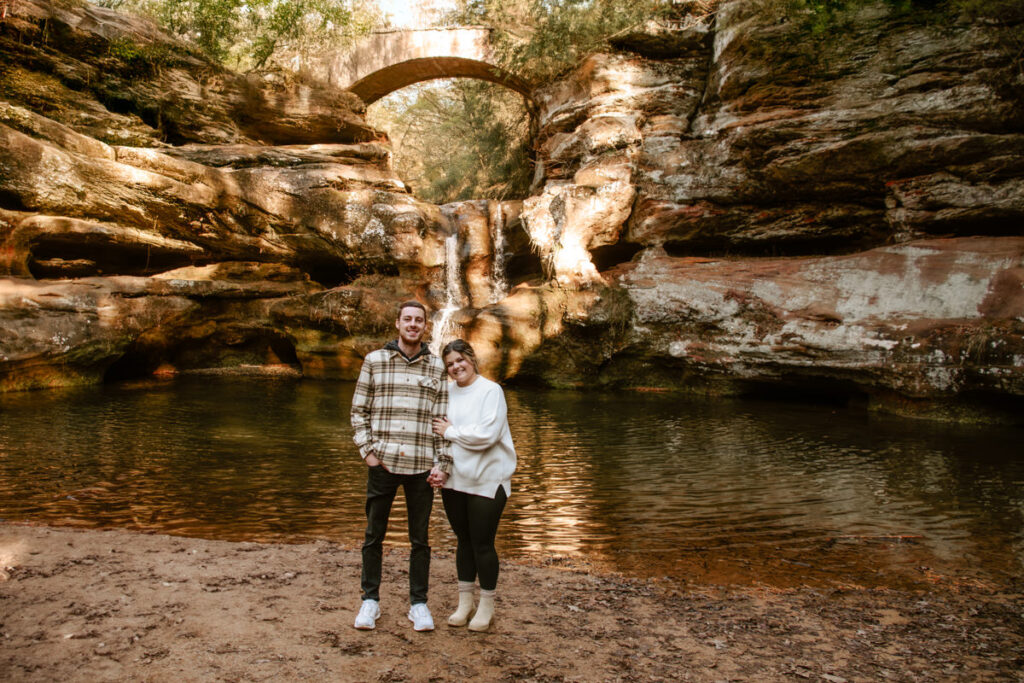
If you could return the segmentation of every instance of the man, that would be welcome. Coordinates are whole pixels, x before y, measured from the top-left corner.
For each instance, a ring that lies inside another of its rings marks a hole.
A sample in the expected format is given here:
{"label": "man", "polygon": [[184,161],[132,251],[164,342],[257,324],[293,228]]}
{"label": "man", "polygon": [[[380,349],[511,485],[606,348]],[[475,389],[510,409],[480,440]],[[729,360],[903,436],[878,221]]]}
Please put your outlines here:
{"label": "man", "polygon": [[373,629],[380,614],[379,597],[382,563],[382,548],[392,504],[399,486],[403,487],[408,515],[408,529],[411,546],[409,565],[410,603],[409,617],[416,631],[433,631],[434,623],[426,604],[429,579],[430,552],[428,528],[433,499],[433,484],[439,484],[441,475],[451,472],[452,461],[446,441],[432,432],[432,418],[446,416],[448,405],[448,388],[443,364],[422,342],[427,327],[426,308],[415,300],[400,304],[396,324],[399,337],[365,357],[352,400],[351,419],[355,442],[368,469],[366,509],[367,527],[362,552],[362,604],[354,624],[357,629]]}

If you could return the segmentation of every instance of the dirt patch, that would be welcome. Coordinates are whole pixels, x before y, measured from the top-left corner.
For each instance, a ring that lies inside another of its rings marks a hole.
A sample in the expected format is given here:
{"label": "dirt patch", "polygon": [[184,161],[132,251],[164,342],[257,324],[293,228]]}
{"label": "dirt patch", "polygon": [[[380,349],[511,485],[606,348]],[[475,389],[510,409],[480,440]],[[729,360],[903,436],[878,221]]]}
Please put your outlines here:
{"label": "dirt patch", "polygon": [[440,681],[476,679],[502,681],[880,681],[1024,681],[1024,602],[1019,591],[948,582],[929,590],[905,591],[863,588],[726,588],[634,580],[561,567],[506,563],[499,584],[497,618],[491,633],[479,635],[444,624],[456,601],[453,554],[434,551],[431,598],[437,631],[416,634],[407,619],[407,553],[402,549],[387,549],[382,599],[383,615],[375,632],[356,631],[351,624],[359,603],[359,551],[327,542],[292,545],[221,542],[118,531],[86,531],[0,524],[0,679],[16,681],[256,681],[263,680]]}

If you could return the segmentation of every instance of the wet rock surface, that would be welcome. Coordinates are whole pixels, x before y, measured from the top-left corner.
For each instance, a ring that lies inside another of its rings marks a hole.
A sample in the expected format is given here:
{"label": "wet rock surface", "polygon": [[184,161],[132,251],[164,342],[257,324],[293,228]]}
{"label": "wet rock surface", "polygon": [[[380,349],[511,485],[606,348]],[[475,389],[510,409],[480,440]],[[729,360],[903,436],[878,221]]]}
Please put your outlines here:
{"label": "wet rock surface", "polygon": [[[623,267],[618,279],[629,292],[635,321],[646,332],[625,338],[631,355],[661,356],[669,367],[675,357],[683,367],[703,366],[705,377],[695,389],[714,392],[717,380],[730,379],[741,390],[744,383],[779,383],[844,393],[842,387],[857,385],[882,402],[889,393],[909,398],[952,396],[962,392],[1021,395],[1022,296],[1014,284],[1024,263],[1024,239],[965,238],[914,242],[845,256],[747,261],[660,257],[654,254]],[[617,381],[644,382],[643,375],[613,368],[606,369]],[[989,315],[989,306],[999,299],[999,315]],[[655,386],[669,378],[656,374]],[[652,287],[654,281],[672,284]]]}

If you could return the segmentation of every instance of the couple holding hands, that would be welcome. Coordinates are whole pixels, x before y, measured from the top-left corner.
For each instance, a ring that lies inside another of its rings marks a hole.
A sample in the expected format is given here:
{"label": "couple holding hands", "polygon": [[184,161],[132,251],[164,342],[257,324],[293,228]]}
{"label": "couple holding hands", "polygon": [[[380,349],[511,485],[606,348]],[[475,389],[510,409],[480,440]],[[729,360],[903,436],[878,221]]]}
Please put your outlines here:
{"label": "couple holding hands", "polygon": [[[457,540],[458,608],[447,620],[450,626],[465,626],[474,631],[488,631],[494,614],[494,599],[499,567],[494,541],[500,517],[511,490],[510,478],[516,467],[516,455],[508,424],[506,403],[501,386],[479,375],[473,347],[459,338],[445,346],[440,359],[433,355],[422,341],[427,328],[427,309],[415,300],[400,304],[396,324],[398,338],[366,356],[353,394],[351,416],[355,442],[368,469],[366,505],[367,527],[362,550],[362,604],[354,624],[357,629],[372,630],[381,613],[379,592],[382,567],[382,548],[391,508],[399,485],[403,488],[408,513],[410,605],[408,617],[417,631],[431,631],[435,627],[427,603],[430,557],[428,529],[435,488],[440,488],[445,511]],[[480,601],[474,611],[474,589],[479,578]]]}

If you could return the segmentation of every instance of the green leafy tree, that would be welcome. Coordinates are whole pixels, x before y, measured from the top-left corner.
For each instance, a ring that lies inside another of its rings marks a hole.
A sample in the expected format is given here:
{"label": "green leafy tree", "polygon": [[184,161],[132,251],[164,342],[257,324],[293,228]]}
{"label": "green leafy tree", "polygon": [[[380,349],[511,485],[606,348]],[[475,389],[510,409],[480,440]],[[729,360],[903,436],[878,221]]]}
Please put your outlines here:
{"label": "green leafy tree", "polygon": [[[411,186],[418,197],[437,203],[476,198],[506,199],[526,197],[534,171],[530,161],[530,116],[521,97],[499,86],[475,81],[460,80],[429,86],[420,85],[381,101],[370,108],[371,123],[388,131],[393,143],[396,170]],[[671,7],[665,0],[638,0],[628,3],[617,0],[460,0],[455,9],[440,20],[448,25],[485,25],[493,28],[492,43],[499,65],[528,81],[539,84],[572,67],[588,54],[605,48],[610,36],[641,24]]]}
{"label": "green leafy tree", "polygon": [[504,68],[530,81],[542,82],[571,67],[586,55],[605,48],[610,37],[630,28],[639,26],[649,20],[673,12],[672,4],[666,0],[634,0],[630,2],[619,0],[459,0],[457,7],[445,20],[449,23],[482,24],[494,28],[492,43],[499,61]]}
{"label": "green leafy tree", "polygon": [[529,189],[531,170],[529,159],[529,116],[521,96],[499,86],[475,80],[455,80],[410,87],[378,102],[370,110],[370,123],[388,131],[392,140],[396,170],[420,198],[439,204],[466,199],[504,199],[524,197]]}
{"label": "green leafy tree", "polygon": [[123,11],[129,11],[150,16],[168,32],[190,41],[215,60],[236,68],[260,68],[277,59],[296,54],[307,55],[323,49],[345,45],[358,36],[367,33],[380,19],[379,9],[367,0],[214,0],[99,0],[99,4]]}

